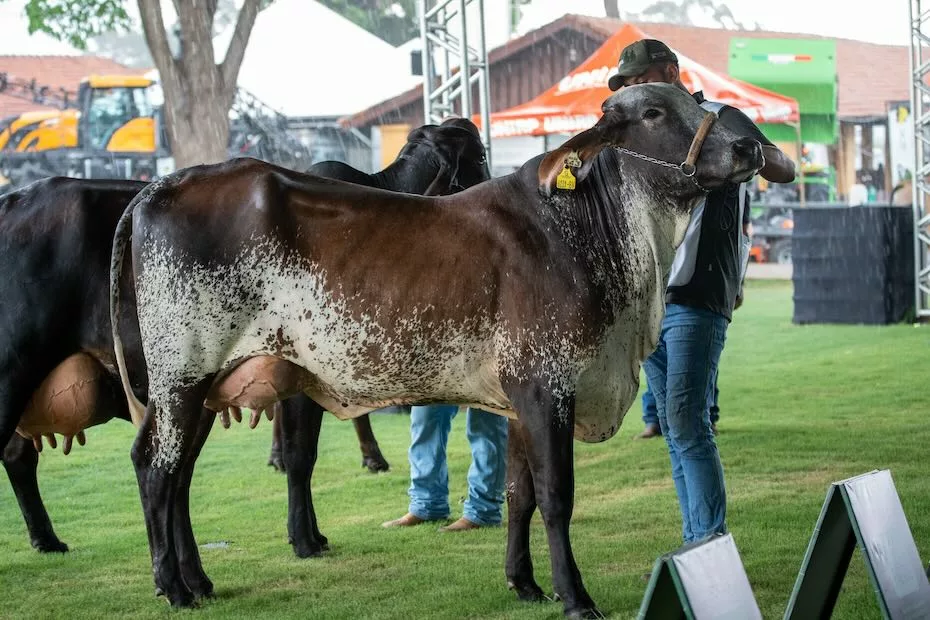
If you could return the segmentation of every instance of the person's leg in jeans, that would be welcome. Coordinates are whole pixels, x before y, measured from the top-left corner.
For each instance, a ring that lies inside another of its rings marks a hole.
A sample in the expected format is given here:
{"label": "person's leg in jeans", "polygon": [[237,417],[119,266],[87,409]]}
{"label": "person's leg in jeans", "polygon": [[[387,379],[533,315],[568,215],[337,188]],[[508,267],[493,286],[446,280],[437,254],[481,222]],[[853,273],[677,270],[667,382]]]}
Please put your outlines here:
{"label": "person's leg in jeans", "polygon": [[685,541],[692,540],[689,514],[686,508],[688,504],[687,488],[685,482],[680,461],[675,454],[668,439],[668,430],[666,413],[667,377],[668,355],[665,339],[670,319],[667,312],[662,324],[660,335],[656,349],[643,363],[643,367],[647,375],[649,386],[655,401],[659,423],[666,440],[670,456],[672,478],[675,486],[682,518],[682,536]]}
{"label": "person's leg in jeans", "polygon": [[505,417],[469,407],[466,420],[466,433],[471,449],[472,460],[468,474],[468,493],[464,506],[462,519],[442,529],[449,531],[485,526],[495,526],[501,524],[506,473],[508,421]]}
{"label": "person's leg in jeans", "polygon": [[661,436],[661,429],[659,423],[656,402],[653,392],[648,383],[648,376],[647,381],[646,389],[642,396],[642,409],[643,413],[642,417],[644,424],[644,430],[637,435],[634,435],[634,439],[643,438],[643,439]]}
{"label": "person's leg in jeans", "polygon": [[725,317],[703,310],[670,304],[666,310],[659,347],[643,364],[656,398],[660,424],[669,449],[672,471],[683,519],[683,537],[685,542],[695,541],[714,533],[725,533],[725,491],[722,468],[710,424],[707,404],[712,381],[723,346],[727,324]]}
{"label": "person's leg in jeans", "polygon": [[411,431],[411,443],[408,453],[410,467],[411,485],[408,491],[410,501],[408,513],[401,518],[383,523],[384,527],[416,525],[423,522],[448,518],[450,511],[448,499],[448,473],[446,455],[446,448],[452,420],[458,411],[458,406],[451,405],[412,406],[410,417]]}

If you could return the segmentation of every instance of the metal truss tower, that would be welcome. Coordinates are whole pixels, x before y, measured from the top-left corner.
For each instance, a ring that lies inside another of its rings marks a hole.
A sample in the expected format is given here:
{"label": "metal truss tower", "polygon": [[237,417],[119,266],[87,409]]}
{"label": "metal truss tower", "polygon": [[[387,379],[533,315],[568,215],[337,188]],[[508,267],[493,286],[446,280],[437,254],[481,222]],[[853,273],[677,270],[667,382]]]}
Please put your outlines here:
{"label": "metal truss tower", "polygon": [[930,1],[910,0],[910,32],[911,110],[915,139],[915,156],[913,180],[913,201],[915,228],[914,243],[915,273],[915,292],[916,310],[918,319],[930,318],[930,212],[924,207],[930,203],[930,86],[927,79],[930,74]]}
{"label": "metal truss tower", "polygon": [[[489,82],[484,20],[484,0],[419,0],[419,13],[421,26],[424,116],[426,123],[439,123],[447,116],[456,114],[470,119],[474,113],[480,114],[482,141],[487,151],[489,169],[491,165]],[[476,5],[478,24],[476,41],[469,41],[469,18],[475,19],[475,11],[470,17],[465,9]],[[458,32],[450,32],[450,21],[458,16]],[[473,100],[473,87],[476,83],[478,88],[478,101]]]}

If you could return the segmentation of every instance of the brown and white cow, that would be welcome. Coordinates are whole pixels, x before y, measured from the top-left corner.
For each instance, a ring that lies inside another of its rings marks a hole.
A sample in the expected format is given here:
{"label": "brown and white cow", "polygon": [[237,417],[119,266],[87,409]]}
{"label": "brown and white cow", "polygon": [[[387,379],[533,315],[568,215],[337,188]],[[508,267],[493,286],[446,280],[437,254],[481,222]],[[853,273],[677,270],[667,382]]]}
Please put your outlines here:
{"label": "brown and white cow", "polygon": [[[692,211],[707,190],[727,181],[746,181],[763,165],[760,145],[714,123],[686,92],[666,84],[649,84],[623,89],[605,102],[602,120],[555,151],[529,162],[517,172],[448,197],[430,198],[381,191],[295,173],[256,161],[244,160],[183,170],[150,186],[133,201],[120,224],[114,244],[111,311],[118,317],[128,279],[122,272],[130,258],[151,398],[132,452],[149,535],[156,587],[175,605],[191,606],[199,592],[186,581],[188,546],[195,545],[189,522],[171,524],[177,481],[186,477],[198,454],[197,429],[201,419],[226,406],[260,408],[300,391],[342,419],[394,404],[461,403],[497,412],[512,419],[508,479],[509,524],[506,577],[521,599],[539,600],[543,594],[533,577],[528,544],[530,518],[538,503],[547,529],[555,590],[569,616],[600,617],[584,586],[568,541],[573,502],[573,437],[594,443],[614,436],[637,391],[640,362],[652,351],[658,335],[667,273]],[[136,420],[143,415],[140,403],[130,402]]]}

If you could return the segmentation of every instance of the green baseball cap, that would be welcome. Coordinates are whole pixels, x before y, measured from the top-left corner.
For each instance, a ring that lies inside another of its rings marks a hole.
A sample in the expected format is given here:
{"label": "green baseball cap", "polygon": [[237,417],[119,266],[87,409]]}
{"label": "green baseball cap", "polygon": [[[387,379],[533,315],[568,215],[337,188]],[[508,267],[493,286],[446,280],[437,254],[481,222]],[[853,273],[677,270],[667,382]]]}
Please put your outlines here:
{"label": "green baseball cap", "polygon": [[657,39],[643,39],[627,45],[621,53],[618,65],[618,72],[610,77],[608,83],[610,89],[615,91],[622,87],[625,78],[638,76],[642,74],[653,64],[667,62],[678,62],[677,57],[667,45]]}

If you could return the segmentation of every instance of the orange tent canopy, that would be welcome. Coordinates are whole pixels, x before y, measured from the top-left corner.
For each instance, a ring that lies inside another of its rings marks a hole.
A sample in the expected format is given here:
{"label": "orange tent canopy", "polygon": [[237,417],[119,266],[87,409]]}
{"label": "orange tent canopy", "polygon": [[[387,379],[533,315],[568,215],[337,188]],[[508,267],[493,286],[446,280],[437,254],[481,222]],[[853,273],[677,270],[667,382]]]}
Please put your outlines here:
{"label": "orange tent canopy", "polygon": [[[612,93],[607,84],[608,78],[614,73],[622,49],[632,42],[650,37],[634,26],[626,24],[587,59],[554,86],[528,102],[491,115],[491,137],[538,136],[556,133],[574,133],[591,127],[601,117],[601,105]],[[675,50],[678,57],[682,82],[690,92],[702,91],[707,99],[724,103],[739,109],[755,122],[776,123],[799,121],[798,104],[795,100],[714,72]],[[476,114],[475,121],[480,127],[481,119]]]}

